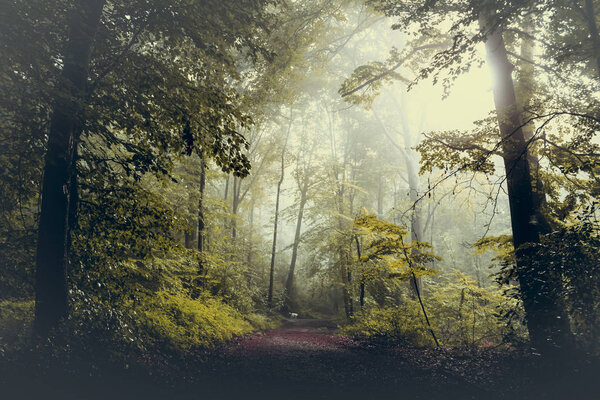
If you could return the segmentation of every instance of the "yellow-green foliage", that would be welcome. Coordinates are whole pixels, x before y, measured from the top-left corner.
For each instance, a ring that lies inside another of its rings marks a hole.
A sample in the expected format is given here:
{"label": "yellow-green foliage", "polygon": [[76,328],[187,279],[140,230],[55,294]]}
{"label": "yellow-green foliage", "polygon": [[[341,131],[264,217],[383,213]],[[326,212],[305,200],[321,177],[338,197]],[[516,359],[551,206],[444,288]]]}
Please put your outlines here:
{"label": "yellow-green foliage", "polygon": [[173,294],[162,291],[156,294],[144,307],[145,325],[153,340],[158,344],[165,345],[168,349],[178,352],[184,352],[197,347],[213,347],[220,343],[230,340],[235,336],[246,334],[254,329],[251,323],[233,308],[212,297],[205,296],[195,300],[180,294]]}
{"label": "yellow-green foliage", "polygon": [[[436,283],[430,281],[426,285],[428,293],[422,297],[433,329],[442,345],[470,348],[498,344],[507,338],[511,340],[523,340],[526,336],[526,329],[521,323],[522,310],[515,300],[498,289],[479,287],[475,281],[468,276],[456,271]],[[351,336],[386,340],[394,342],[408,341],[416,345],[432,345],[433,341],[425,321],[418,301],[404,296],[399,307],[378,309],[369,309],[357,314],[349,325],[342,329],[343,333]],[[500,314],[505,315],[509,313],[515,317],[511,321],[501,318]]]}
{"label": "yellow-green foliage", "polygon": [[0,345],[10,343],[21,338],[29,336],[33,320],[34,300],[4,300],[0,302]]}
{"label": "yellow-green foliage", "polygon": [[356,314],[349,325],[342,327],[341,332],[343,335],[395,342],[407,342],[421,346],[429,345],[432,341],[430,334],[427,329],[418,302],[404,297],[402,305],[393,308],[373,309],[369,309]]}
{"label": "yellow-green foliage", "polygon": [[431,263],[441,259],[431,252],[432,247],[429,243],[412,240],[407,241],[408,229],[404,226],[397,225],[380,219],[372,214],[364,214],[357,217],[354,221],[356,232],[367,239],[369,243],[359,261],[363,262],[378,262],[386,265],[389,272],[387,276],[405,280],[431,275],[435,275],[438,271],[430,267]]}
{"label": "yellow-green foliage", "polygon": [[[503,295],[503,291],[497,288],[485,288],[478,286],[476,281],[461,272],[454,272],[444,282],[429,285],[431,294],[426,300],[431,319],[440,340],[446,345],[466,347],[475,347],[481,345],[488,345],[501,343],[508,333],[508,329],[519,328],[515,323],[507,327],[507,322],[499,318],[499,312],[511,308],[517,312],[521,311],[515,299]],[[523,337],[526,333],[522,325],[519,331],[511,334],[514,340],[515,334]]]}

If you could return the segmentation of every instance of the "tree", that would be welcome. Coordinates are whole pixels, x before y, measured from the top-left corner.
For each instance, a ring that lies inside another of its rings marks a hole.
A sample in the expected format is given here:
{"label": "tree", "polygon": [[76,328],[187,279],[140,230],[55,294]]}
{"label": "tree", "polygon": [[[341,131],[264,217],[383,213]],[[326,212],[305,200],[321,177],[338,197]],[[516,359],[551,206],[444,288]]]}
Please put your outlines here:
{"label": "tree", "polygon": [[284,179],[285,169],[285,155],[287,143],[289,138],[293,121],[293,111],[292,106],[289,106],[289,112],[287,132],[281,150],[281,163],[280,176],[277,185],[274,219],[273,234],[269,279],[269,284],[267,302],[269,309],[273,308],[274,277],[275,271],[275,260],[277,241],[277,235],[279,212],[279,207],[281,187]]}
{"label": "tree", "polygon": [[285,308],[291,311],[294,307],[294,276],[298,254],[298,250],[300,243],[301,232],[305,206],[308,199],[308,191],[311,184],[311,176],[313,172],[311,168],[312,161],[315,150],[315,142],[309,143],[304,131],[300,145],[294,176],[300,197],[298,205],[298,209],[294,239],[292,246],[292,254],[285,286]]}
{"label": "tree", "polygon": [[[436,80],[440,70],[450,70],[451,74],[443,80],[447,87],[460,72],[456,65],[470,65],[476,57],[475,43],[485,42],[488,62],[494,76],[494,97],[501,140],[495,145],[501,148],[505,166],[514,242],[517,253],[517,267],[528,324],[533,345],[544,352],[551,353],[556,348],[565,348],[570,342],[569,326],[560,302],[557,279],[552,272],[531,262],[531,252],[526,249],[540,243],[538,223],[545,222],[540,220],[539,202],[535,199],[528,154],[528,144],[523,135],[521,110],[516,100],[512,74],[512,66],[506,52],[502,30],[505,25],[516,19],[526,4],[512,3],[500,10],[494,2],[468,2],[455,9],[456,13],[446,17],[454,20],[446,36],[453,39],[452,46],[435,54],[433,65],[422,69],[419,77],[424,78],[433,75]],[[432,30],[428,17],[438,18],[454,8],[452,4],[444,2],[422,5],[407,1],[402,9],[392,2],[375,1],[374,6],[388,15],[399,17],[400,22],[397,27],[419,26],[421,30]],[[390,63],[397,57],[392,53],[384,74],[377,75],[376,79],[392,76],[398,64]],[[487,155],[479,158],[479,167],[486,168]],[[481,28],[473,32],[472,27],[477,21]],[[479,151],[478,147],[466,145],[472,150]],[[357,82],[358,88],[365,83]],[[372,79],[365,82],[371,83]],[[378,86],[371,89],[377,90]]]}
{"label": "tree", "polygon": [[201,278],[203,278],[205,271],[203,258],[205,249],[205,225],[205,212],[204,207],[205,200],[206,174],[206,162],[204,158],[201,158],[199,191],[198,210],[197,245],[197,249],[199,253],[199,258],[198,273]]}
{"label": "tree", "polygon": [[482,10],[480,18],[480,23],[486,36],[485,43],[489,66],[492,71],[494,83],[494,98],[501,138],[510,206],[514,245],[516,252],[518,277],[529,330],[532,342],[536,348],[546,352],[555,346],[564,347],[569,345],[570,330],[566,316],[561,307],[556,286],[555,278],[550,271],[532,266],[531,251],[526,248],[540,241],[537,217],[539,215],[534,197],[527,145],[523,134],[521,117],[516,99],[512,75],[513,66],[508,59],[501,29],[497,24],[493,10]]}
{"label": "tree", "polygon": [[[13,1],[2,7],[2,18],[10,28],[2,32],[2,44],[10,55],[8,84],[3,86],[3,93],[20,86],[44,94],[37,98],[37,108],[2,107],[18,120],[33,109],[32,117],[42,129],[36,148],[44,145],[44,126],[49,126],[37,255],[37,292],[36,331],[44,336],[67,311],[68,303],[66,269],[73,230],[79,231],[79,216],[83,203],[98,202],[97,193],[103,192],[107,185],[119,186],[123,180],[113,179],[119,175],[139,179],[148,172],[167,176],[179,154],[195,151],[215,160],[218,166],[239,175],[247,174],[249,165],[243,151],[246,142],[238,131],[253,123],[235,89],[239,64],[268,62],[272,55],[262,33],[268,31],[268,1],[235,2],[235,7],[213,1],[189,4],[178,1],[110,3],[111,13],[102,12],[105,2],[81,0],[72,4],[59,1],[44,5],[47,15],[56,17],[44,22],[44,51],[24,51],[10,36],[17,32],[36,37],[40,20],[37,12],[32,13],[29,4]],[[69,10],[68,29],[64,29],[64,10]],[[209,22],[203,17],[210,14],[215,17]]]}
{"label": "tree", "polygon": [[48,140],[48,148],[43,176],[42,195],[36,262],[36,303],[34,332],[40,336],[45,336],[58,321],[67,315],[67,275],[68,253],[67,255],[71,180],[74,176],[73,165],[74,150],[83,129],[84,111],[80,105],[88,94],[88,75],[93,44],[105,0],[82,1],[77,2],[70,18],[69,36],[64,56],[64,65],[60,80],[59,93],[55,98]]}

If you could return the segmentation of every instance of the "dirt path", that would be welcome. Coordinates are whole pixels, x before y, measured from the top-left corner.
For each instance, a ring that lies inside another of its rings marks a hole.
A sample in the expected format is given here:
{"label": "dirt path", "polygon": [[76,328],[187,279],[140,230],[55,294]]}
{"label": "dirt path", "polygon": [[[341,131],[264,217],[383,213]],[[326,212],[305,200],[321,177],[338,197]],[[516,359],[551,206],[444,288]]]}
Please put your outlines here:
{"label": "dirt path", "polygon": [[263,353],[267,354],[272,353],[309,352],[332,351],[345,351],[354,344],[350,339],[340,336],[335,335],[336,325],[331,322],[326,320],[310,319],[290,319],[279,328],[254,334],[234,341],[227,349],[230,355],[242,354]]}
{"label": "dirt path", "polygon": [[[211,391],[210,399],[245,399],[278,400],[297,399],[360,400],[411,399],[444,400],[475,400],[565,399],[565,393],[573,393],[573,379],[562,375],[549,376],[546,372],[536,377],[539,366],[536,360],[521,358],[502,352],[461,353],[455,350],[417,348],[409,346],[393,347],[356,342],[349,338],[336,335],[336,326],[329,321],[305,319],[288,320],[279,328],[237,339],[224,348],[206,364],[210,370],[203,372],[208,379],[201,386]],[[579,399],[598,399],[598,391],[585,389],[578,385]]]}
{"label": "dirt path", "polygon": [[328,321],[300,319],[288,321],[279,328],[237,339],[225,348],[206,365],[210,367],[209,376],[214,398],[275,399],[426,399],[489,399],[498,397],[476,385],[448,372],[440,362],[431,363],[430,359],[419,359],[424,354],[422,349],[404,349],[401,353],[395,349],[366,346],[348,338],[335,335],[335,325]]}

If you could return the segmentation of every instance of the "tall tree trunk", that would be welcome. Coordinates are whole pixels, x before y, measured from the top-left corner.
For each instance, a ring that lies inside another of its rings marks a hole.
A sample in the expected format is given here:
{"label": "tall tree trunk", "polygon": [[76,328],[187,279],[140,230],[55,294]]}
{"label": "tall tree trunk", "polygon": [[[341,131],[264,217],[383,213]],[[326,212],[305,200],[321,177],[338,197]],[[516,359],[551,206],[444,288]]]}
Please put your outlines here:
{"label": "tall tree trunk", "polygon": [[306,183],[301,191],[301,195],[298,214],[294,240],[290,265],[286,282],[285,295],[286,308],[289,310],[292,308],[294,295],[293,292],[294,280],[294,276],[301,231],[301,227],[308,189]]}
{"label": "tall tree trunk", "polygon": [[184,231],[184,247],[187,249],[191,249],[193,248],[192,233],[191,231]]}
{"label": "tall tree trunk", "polygon": [[232,195],[232,218],[231,222],[232,236],[233,239],[236,239],[237,233],[237,213],[239,205],[239,186],[241,186],[241,179],[234,176],[233,180]]}
{"label": "tall tree trunk", "polygon": [[250,266],[252,261],[253,243],[252,244],[253,239],[254,219],[255,199],[256,198],[252,197],[249,214],[249,222],[248,245],[248,249],[247,262],[248,266]]}
{"label": "tall tree trunk", "polygon": [[200,278],[200,285],[204,286],[204,278],[206,273],[204,263],[205,241],[205,225],[204,202],[206,179],[206,163],[204,157],[201,156],[199,189],[198,214],[197,245],[197,249],[199,253],[198,273]]}
{"label": "tall tree trunk", "polygon": [[348,279],[349,275],[348,276],[347,258],[346,258],[343,250],[340,250],[339,265],[342,283],[343,297],[346,318],[350,318],[353,314],[353,305],[352,298],[350,290],[350,283]]}
{"label": "tall tree trunk", "polygon": [[[360,282],[360,296],[359,298],[361,310],[362,311],[364,307],[365,287],[365,282],[364,271],[363,273]],[[357,258],[359,265],[361,262],[361,253],[360,242],[358,236],[355,236],[356,247],[357,253]]]}
{"label": "tall tree trunk", "polygon": [[[342,182],[340,179],[340,172],[337,163],[337,152],[335,138],[333,131],[333,121],[332,114],[327,109],[328,119],[328,125],[330,137],[331,153],[334,164],[333,173],[337,187],[333,199],[339,214],[343,216],[344,210],[345,169],[347,158],[347,150],[344,156],[344,168],[342,171]],[[338,266],[340,269],[343,299],[346,317],[350,318],[353,314],[352,298],[348,279],[348,271],[347,267],[348,257],[345,250],[345,246],[340,244],[339,249],[339,255]],[[340,234],[344,233],[344,223],[342,217],[337,217],[337,223]],[[346,145],[346,150],[349,148]]]}
{"label": "tall tree trunk", "polygon": [[542,352],[549,353],[558,348],[567,346],[570,341],[570,329],[559,299],[556,283],[548,270],[535,265],[532,260],[533,252],[525,245],[539,243],[539,233],[529,164],[527,156],[527,145],[521,127],[521,117],[516,99],[512,75],[513,68],[508,59],[501,29],[495,26],[495,14],[481,14],[480,23],[486,38],[485,46],[489,66],[493,75],[493,86],[494,99],[502,141],[502,148],[505,167],[514,244],[516,255],[517,273],[530,336],[533,345]]}
{"label": "tall tree trunk", "polygon": [[290,133],[293,120],[292,109],[290,106],[290,112],[288,128],[284,143],[282,148],[281,159],[281,167],[280,178],[278,182],[276,196],[276,203],[274,219],[274,224],[272,248],[270,268],[269,284],[267,303],[270,310],[273,306],[274,276],[277,235],[279,209],[281,185],[283,184],[285,169],[285,153]]}
{"label": "tall tree trunk", "polygon": [[[350,318],[353,314],[353,305],[351,281],[351,273],[349,267],[349,256],[345,246],[341,244],[339,246],[339,264],[343,293],[343,298],[346,317]],[[338,208],[340,215],[343,215],[344,208],[343,204],[344,198],[344,185],[340,184],[338,190],[337,196]],[[338,228],[340,233],[344,233],[343,221],[341,217],[338,217]]]}
{"label": "tall tree trunk", "polygon": [[74,145],[77,141],[83,127],[83,117],[82,102],[86,95],[90,60],[93,43],[105,1],[101,0],[78,0],[69,21],[69,35],[64,57],[64,66],[59,84],[60,93],[55,97],[48,139],[48,146],[43,174],[42,197],[36,260],[35,290],[36,294],[34,332],[38,336],[46,336],[68,312],[67,289],[68,238],[70,189],[73,177],[72,169]]}

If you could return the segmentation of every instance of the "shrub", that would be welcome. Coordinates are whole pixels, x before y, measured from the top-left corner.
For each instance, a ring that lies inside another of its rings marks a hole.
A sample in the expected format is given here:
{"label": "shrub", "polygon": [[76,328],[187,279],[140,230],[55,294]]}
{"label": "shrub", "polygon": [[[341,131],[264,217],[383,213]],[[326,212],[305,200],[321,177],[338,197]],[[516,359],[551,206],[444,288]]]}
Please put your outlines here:
{"label": "shrub", "polygon": [[362,338],[393,343],[400,343],[405,342],[421,346],[428,345],[433,341],[424,321],[417,301],[404,297],[401,305],[393,308],[369,309],[360,312],[355,315],[349,325],[342,327],[341,334]]}
{"label": "shrub", "polygon": [[[518,301],[510,296],[506,296],[503,291],[498,288],[487,288],[479,286],[471,277],[460,272],[456,271],[441,282],[436,284],[431,284],[429,288],[431,293],[426,300],[430,316],[440,340],[446,345],[472,348],[483,345],[496,345],[506,341],[518,341],[526,338],[527,333],[522,322],[522,310]],[[504,318],[511,314],[513,318]]]}
{"label": "shrub", "polygon": [[[527,332],[523,324],[522,309],[516,300],[499,289],[481,287],[472,279],[458,271],[435,283],[430,281],[427,286],[428,295],[422,298],[434,331],[441,345],[468,348],[498,344],[509,341],[514,342],[526,339]],[[341,329],[343,333],[352,336],[396,343],[407,342],[416,345],[432,345],[433,341],[418,302],[403,294],[397,307],[368,309],[357,314],[349,325]]]}
{"label": "shrub", "polygon": [[246,334],[254,329],[251,323],[232,307],[215,298],[208,296],[204,296],[198,299],[192,299],[186,296],[162,291],[146,303],[143,312],[144,320],[140,324],[148,331],[151,341],[159,345],[164,345],[168,350],[178,353],[184,353],[194,348],[209,348],[230,340],[235,336]]}

